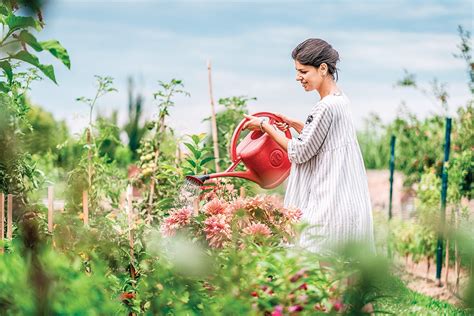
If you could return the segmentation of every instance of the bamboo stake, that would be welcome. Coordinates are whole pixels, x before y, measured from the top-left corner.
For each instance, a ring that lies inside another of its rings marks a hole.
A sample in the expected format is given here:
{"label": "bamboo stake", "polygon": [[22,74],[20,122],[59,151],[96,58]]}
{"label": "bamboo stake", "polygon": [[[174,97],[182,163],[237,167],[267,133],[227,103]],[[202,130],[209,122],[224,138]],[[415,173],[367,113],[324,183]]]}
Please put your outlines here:
{"label": "bamboo stake", "polygon": [[49,186],[48,189],[48,229],[49,233],[52,233],[53,231],[53,217],[54,197],[54,188],[53,186]]}
{"label": "bamboo stake", "polygon": [[240,196],[241,198],[245,198],[246,194],[245,187],[241,186],[243,187],[240,187]]}
{"label": "bamboo stake", "polygon": [[215,166],[216,172],[220,172],[219,162],[220,158],[219,157],[218,136],[216,118],[215,108],[213,95],[212,88],[211,65],[211,61],[209,60],[208,60],[207,65],[208,70],[209,92],[210,95],[211,113],[212,135],[213,139],[214,152],[215,162]]}
{"label": "bamboo stake", "polygon": [[83,211],[83,219],[84,225],[88,225],[89,223],[89,218],[88,220],[89,215],[88,202],[88,194],[87,190],[84,190],[83,193],[82,197]]}
{"label": "bamboo stake", "polygon": [[[454,241],[455,253],[455,270],[456,280],[455,284],[456,292],[459,291],[460,270],[461,258],[459,254],[458,242],[456,238]],[[454,226],[456,230],[459,228],[459,221],[460,223],[459,216],[459,208],[455,207],[457,208],[454,211]]]}
{"label": "bamboo stake", "polygon": [[7,197],[7,239],[11,240],[12,238],[12,233],[13,229],[12,224],[12,218],[13,200],[13,196],[12,194],[8,194]]}
{"label": "bamboo stake", "polygon": [[5,198],[4,193],[0,193],[0,242],[2,243],[0,246],[0,253],[3,253],[4,251],[3,246],[4,236],[4,232],[5,228],[4,225],[5,217],[4,219],[5,214],[4,212],[5,202]]}
{"label": "bamboo stake", "polygon": [[130,276],[133,280],[135,278],[134,261],[134,238],[133,231],[134,223],[133,200],[133,194],[131,185],[127,185],[126,198],[127,202],[126,207],[126,209],[128,217],[128,232],[130,251]]}
{"label": "bamboo stake", "polygon": [[194,216],[197,216],[199,213],[199,197],[196,197],[193,202],[193,206]]}

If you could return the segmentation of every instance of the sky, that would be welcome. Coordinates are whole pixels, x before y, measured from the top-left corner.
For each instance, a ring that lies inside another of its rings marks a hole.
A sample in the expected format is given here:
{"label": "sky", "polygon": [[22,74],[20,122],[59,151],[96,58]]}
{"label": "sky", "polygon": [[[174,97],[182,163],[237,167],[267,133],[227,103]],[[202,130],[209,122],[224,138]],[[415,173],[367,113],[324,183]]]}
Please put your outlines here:
{"label": "sky", "polygon": [[257,97],[249,103],[249,112],[268,111],[281,113],[303,120],[319,98],[316,92],[306,92],[295,80],[295,66],[290,53],[296,45],[308,38],[323,38],[338,51],[341,58],[338,85],[351,100],[351,110],[356,127],[362,128],[364,120],[371,113],[377,113],[386,123],[395,117],[401,103],[405,101],[408,108],[421,117],[442,111],[433,100],[416,91],[395,87],[396,81],[403,78],[404,68],[415,74],[420,84],[427,86],[433,78],[446,83],[452,113],[456,107],[463,105],[469,96],[464,62],[453,57],[459,40],[457,26],[462,25],[471,32],[473,27],[473,1],[266,1],[98,1],[50,0],[43,14],[47,26],[38,36],[42,39],[57,39],[69,51],[72,66],[69,70],[46,54],[40,54],[40,60],[55,65],[58,86],[47,79],[33,84],[31,94],[32,101],[53,113],[56,118],[66,120],[72,132],[78,132],[88,123],[88,106],[74,101],[79,96],[93,97],[95,91],[95,75],[111,76],[118,91],[99,99],[96,112],[106,115],[115,109],[119,110],[120,123],[127,120],[127,77],[132,76],[136,82],[136,88],[145,98],[145,117],[150,120],[156,111],[152,95],[159,88],[158,81],[168,81],[174,78],[183,80],[185,90],[190,93],[190,97],[177,97],[168,123],[181,135],[209,131],[209,124],[201,121],[211,113],[208,86],[207,60],[211,60],[214,97],[216,103],[219,98],[235,96]]}

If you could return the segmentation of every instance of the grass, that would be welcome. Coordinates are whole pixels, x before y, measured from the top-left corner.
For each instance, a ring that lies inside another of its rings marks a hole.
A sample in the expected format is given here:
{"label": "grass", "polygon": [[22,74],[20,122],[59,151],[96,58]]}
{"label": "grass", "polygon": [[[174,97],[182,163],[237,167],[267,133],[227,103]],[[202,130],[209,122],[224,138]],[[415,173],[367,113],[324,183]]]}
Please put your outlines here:
{"label": "grass", "polygon": [[455,306],[446,302],[438,300],[411,290],[406,287],[402,280],[398,279],[394,279],[390,289],[384,289],[391,296],[387,297],[381,298],[374,306],[377,311],[382,311],[396,315],[471,315],[473,314],[464,309]]}

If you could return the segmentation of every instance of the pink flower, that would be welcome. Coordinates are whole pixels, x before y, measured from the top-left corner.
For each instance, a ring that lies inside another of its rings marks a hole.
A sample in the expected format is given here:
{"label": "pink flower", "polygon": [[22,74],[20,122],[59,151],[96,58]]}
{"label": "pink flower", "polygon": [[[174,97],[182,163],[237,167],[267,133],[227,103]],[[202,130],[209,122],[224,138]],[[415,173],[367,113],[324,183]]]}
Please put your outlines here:
{"label": "pink flower", "polygon": [[231,202],[230,207],[229,207],[231,212],[234,213],[238,211],[239,210],[245,209],[246,205],[246,204],[245,200],[239,197]]}
{"label": "pink flower", "polygon": [[338,311],[342,311],[342,310],[344,307],[344,305],[341,300],[335,299],[337,300],[332,300],[331,302],[333,305],[333,310]]}
{"label": "pink flower", "polygon": [[276,305],[272,313],[271,312],[271,316],[281,316],[285,315],[283,313],[283,306],[279,305]]}
{"label": "pink flower", "polygon": [[260,223],[256,222],[258,223],[253,223],[249,226],[243,229],[244,236],[245,235],[247,235],[255,237],[267,237],[271,235],[271,231],[269,227],[267,225]]}
{"label": "pink flower", "polygon": [[295,282],[296,282],[304,276],[306,272],[306,269],[302,269],[297,272],[290,278],[290,282],[294,283]]}
{"label": "pink flower", "polygon": [[288,310],[290,313],[294,312],[298,312],[303,310],[303,307],[300,305],[292,305],[294,306],[290,306],[289,305]]}
{"label": "pink flower", "polygon": [[206,239],[208,240],[210,247],[217,248],[222,248],[226,242],[230,240],[231,236],[231,230],[230,226],[228,222],[228,218],[223,214],[217,214],[211,216],[204,221],[205,226],[204,230],[206,234]]}
{"label": "pink flower", "polygon": [[229,207],[227,203],[218,199],[214,199],[204,205],[204,212],[208,215],[210,215],[225,214],[229,212]]}
{"label": "pink flower", "polygon": [[302,212],[300,209],[294,208],[285,208],[281,210],[282,213],[285,218],[292,223],[298,222],[301,218],[302,216]]}
{"label": "pink flower", "polygon": [[188,208],[183,208],[173,211],[168,217],[164,219],[160,229],[162,233],[162,235],[166,237],[170,237],[175,235],[177,229],[181,228],[190,224],[192,214],[192,210]]}

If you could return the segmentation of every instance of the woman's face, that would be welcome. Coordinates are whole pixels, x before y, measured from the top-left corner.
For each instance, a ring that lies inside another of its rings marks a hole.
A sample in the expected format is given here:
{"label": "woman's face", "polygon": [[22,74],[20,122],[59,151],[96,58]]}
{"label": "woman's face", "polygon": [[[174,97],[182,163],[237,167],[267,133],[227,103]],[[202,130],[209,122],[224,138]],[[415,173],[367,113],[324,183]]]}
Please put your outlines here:
{"label": "woman's face", "polygon": [[301,64],[298,60],[295,60],[296,76],[296,80],[300,82],[305,90],[306,91],[310,91],[317,90],[319,91],[320,86],[323,81],[324,75],[323,70],[321,69],[323,65],[327,66],[324,64],[317,68],[313,66],[309,65],[305,65]]}

